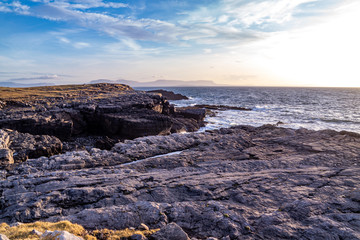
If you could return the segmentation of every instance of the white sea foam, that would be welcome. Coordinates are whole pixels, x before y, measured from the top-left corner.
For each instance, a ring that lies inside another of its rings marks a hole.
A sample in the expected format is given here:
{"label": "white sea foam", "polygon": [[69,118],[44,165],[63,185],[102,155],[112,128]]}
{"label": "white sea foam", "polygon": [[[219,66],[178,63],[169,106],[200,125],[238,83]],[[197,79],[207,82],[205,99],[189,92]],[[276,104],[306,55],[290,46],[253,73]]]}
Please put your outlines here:
{"label": "white sea foam", "polygon": [[235,87],[195,87],[191,88],[167,88],[165,89],[191,97],[189,100],[171,101],[178,106],[187,106],[197,104],[224,105],[251,108],[253,111],[238,111],[234,110],[222,111],[216,111],[216,117],[206,117],[207,125],[201,131],[236,125],[246,125],[259,126],[265,124],[275,124],[282,121],[282,127],[297,128],[305,128],[317,130],[325,129],[344,130],[360,133],[360,88],[351,89],[321,88],[279,88]]}

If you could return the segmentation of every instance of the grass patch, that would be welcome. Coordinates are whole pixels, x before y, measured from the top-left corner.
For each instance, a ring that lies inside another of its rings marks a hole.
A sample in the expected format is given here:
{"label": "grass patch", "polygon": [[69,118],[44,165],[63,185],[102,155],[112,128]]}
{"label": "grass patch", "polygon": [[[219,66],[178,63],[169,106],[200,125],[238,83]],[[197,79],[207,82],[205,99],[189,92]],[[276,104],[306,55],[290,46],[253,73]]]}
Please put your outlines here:
{"label": "grass patch", "polygon": [[118,230],[112,230],[106,229],[91,231],[90,232],[86,230],[80,225],[72,223],[68,221],[61,221],[56,223],[46,222],[42,222],[28,223],[17,226],[11,227],[5,223],[0,223],[0,234],[4,234],[11,240],[37,240],[41,238],[37,235],[31,233],[34,229],[43,233],[47,230],[52,231],[58,230],[59,231],[68,231],[68,232],[81,237],[85,240],[118,240],[130,237],[135,234],[139,234],[145,236],[149,236],[154,233],[161,229],[145,230],[134,230],[130,229]]}
{"label": "grass patch", "polygon": [[126,85],[118,84],[84,84],[82,85],[68,85],[50,86],[40,87],[20,88],[16,88],[0,87],[0,99],[5,100],[17,100],[15,101],[23,100],[27,100],[34,99],[38,100],[41,99],[58,97],[69,98],[74,98],[84,96],[96,96],[96,98],[106,98],[108,93],[121,93],[128,90],[132,90],[132,88]]}
{"label": "grass patch", "polygon": [[96,240],[96,238],[88,234],[86,230],[81,226],[77,224],[74,224],[68,221],[61,221],[56,223],[46,222],[39,222],[23,224],[18,226],[11,227],[5,223],[0,223],[0,233],[6,235],[9,239],[14,240],[31,240],[40,239],[40,237],[35,234],[31,233],[34,229],[41,232],[45,232],[46,230],[53,231],[58,230],[62,231],[67,231],[77,236],[83,237],[86,240]]}
{"label": "grass patch", "polygon": [[112,230],[105,229],[101,230],[96,230],[91,233],[91,235],[95,236],[97,240],[119,240],[121,239],[130,237],[135,234],[139,234],[144,236],[147,237],[160,230],[161,229],[145,230],[134,230],[130,229],[118,230]]}

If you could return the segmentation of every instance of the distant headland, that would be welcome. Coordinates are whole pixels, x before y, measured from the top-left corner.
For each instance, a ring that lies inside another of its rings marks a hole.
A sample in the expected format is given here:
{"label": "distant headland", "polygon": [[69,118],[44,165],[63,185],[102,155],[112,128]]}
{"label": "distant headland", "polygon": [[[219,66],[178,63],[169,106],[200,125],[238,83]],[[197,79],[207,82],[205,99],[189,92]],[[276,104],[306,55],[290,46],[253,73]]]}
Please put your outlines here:
{"label": "distant headland", "polygon": [[212,81],[208,80],[195,80],[191,81],[179,80],[162,80],[164,79],[159,80],[144,82],[120,79],[118,80],[98,79],[99,80],[94,80],[90,82],[90,84],[101,83],[109,83],[120,84],[124,84],[128,85],[132,87],[190,87],[211,86],[227,86],[224,84],[218,84]]}

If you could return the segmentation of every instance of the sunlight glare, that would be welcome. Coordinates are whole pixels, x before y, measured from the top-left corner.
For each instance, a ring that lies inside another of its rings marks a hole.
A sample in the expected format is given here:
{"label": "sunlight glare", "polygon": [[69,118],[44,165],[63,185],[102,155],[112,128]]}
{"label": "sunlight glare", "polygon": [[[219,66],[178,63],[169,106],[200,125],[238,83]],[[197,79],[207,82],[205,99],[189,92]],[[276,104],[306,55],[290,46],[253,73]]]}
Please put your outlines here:
{"label": "sunlight glare", "polygon": [[360,87],[360,72],[358,64],[360,59],[360,32],[357,25],[360,21],[360,3],[355,3],[346,7],[339,9],[335,17],[330,18],[326,21],[316,25],[310,26],[304,29],[287,33],[276,34],[264,43],[264,48],[261,54],[256,56],[255,61],[260,62],[270,73],[287,80],[291,80],[294,85],[311,86],[342,87]]}

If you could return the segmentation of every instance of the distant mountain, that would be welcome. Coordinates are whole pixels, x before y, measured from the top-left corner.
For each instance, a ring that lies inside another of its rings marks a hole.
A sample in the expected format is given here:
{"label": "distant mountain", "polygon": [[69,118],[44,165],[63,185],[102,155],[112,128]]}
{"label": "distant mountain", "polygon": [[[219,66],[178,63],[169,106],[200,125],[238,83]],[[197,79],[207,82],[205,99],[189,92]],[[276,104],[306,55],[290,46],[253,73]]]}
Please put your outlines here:
{"label": "distant mountain", "polygon": [[0,87],[7,87],[22,88],[29,87],[46,86],[53,86],[56,84],[52,83],[25,83],[9,82],[0,82]]}
{"label": "distant mountain", "polygon": [[94,80],[90,82],[91,84],[100,83],[111,83],[124,84],[128,85],[132,87],[186,87],[207,86],[226,86],[217,84],[212,81],[204,80],[191,81],[175,80],[159,80],[147,82],[143,82],[133,81],[121,79],[117,80],[99,79],[98,80]]}

